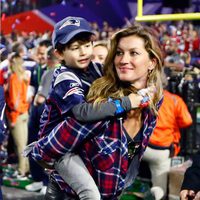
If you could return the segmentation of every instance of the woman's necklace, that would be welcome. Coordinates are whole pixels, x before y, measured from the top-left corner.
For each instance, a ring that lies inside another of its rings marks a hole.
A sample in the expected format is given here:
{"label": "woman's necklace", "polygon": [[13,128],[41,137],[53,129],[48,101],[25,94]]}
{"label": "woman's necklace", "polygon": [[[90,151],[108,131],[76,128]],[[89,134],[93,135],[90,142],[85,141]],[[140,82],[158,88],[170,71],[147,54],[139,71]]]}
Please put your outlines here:
{"label": "woman's necklace", "polygon": [[142,120],[141,118],[142,114],[141,109],[136,109],[138,110],[131,110],[128,114],[127,112],[127,117],[124,122],[124,124],[123,122],[124,127],[131,138],[133,139],[135,136],[139,131],[142,125]]}

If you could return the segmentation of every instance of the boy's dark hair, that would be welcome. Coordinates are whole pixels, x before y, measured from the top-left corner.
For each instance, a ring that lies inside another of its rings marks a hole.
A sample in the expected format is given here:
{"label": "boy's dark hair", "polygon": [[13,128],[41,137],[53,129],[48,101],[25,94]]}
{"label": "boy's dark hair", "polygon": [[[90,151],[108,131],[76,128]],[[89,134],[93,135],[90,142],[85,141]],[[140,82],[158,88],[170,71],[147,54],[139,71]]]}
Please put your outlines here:
{"label": "boy's dark hair", "polygon": [[92,38],[93,34],[89,33],[80,33],[76,35],[66,44],[57,43],[55,47],[56,50],[57,48],[57,51],[61,53],[74,42],[78,42],[79,44],[83,44],[87,43],[91,41],[93,41]]}

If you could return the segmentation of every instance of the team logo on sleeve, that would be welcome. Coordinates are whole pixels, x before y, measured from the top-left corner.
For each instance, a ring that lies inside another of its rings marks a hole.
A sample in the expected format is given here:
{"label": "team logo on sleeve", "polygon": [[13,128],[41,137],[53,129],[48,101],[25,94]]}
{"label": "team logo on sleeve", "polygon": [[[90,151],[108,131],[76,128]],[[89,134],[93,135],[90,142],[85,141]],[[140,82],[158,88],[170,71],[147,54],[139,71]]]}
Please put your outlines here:
{"label": "team logo on sleeve", "polygon": [[69,96],[74,94],[84,96],[83,93],[83,89],[82,89],[78,87],[74,87],[70,89],[69,89],[64,96],[63,99],[67,98]]}
{"label": "team logo on sleeve", "polygon": [[79,85],[79,83],[71,83],[70,85],[71,89],[73,87],[78,87]]}

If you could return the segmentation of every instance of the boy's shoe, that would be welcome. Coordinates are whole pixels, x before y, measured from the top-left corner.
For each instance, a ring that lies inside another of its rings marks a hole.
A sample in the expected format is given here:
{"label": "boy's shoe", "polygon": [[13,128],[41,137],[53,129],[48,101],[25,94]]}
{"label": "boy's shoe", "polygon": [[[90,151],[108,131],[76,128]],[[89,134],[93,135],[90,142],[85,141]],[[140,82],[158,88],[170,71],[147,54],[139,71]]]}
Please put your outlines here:
{"label": "boy's shoe", "polygon": [[155,198],[155,200],[161,200],[164,196],[164,192],[162,188],[158,186],[155,186],[151,188],[151,192],[152,194]]}
{"label": "boy's shoe", "polygon": [[29,191],[33,192],[41,190],[43,186],[43,182],[41,181],[39,182],[34,182],[30,184],[25,187],[26,190]]}
{"label": "boy's shoe", "polygon": [[43,186],[41,190],[40,189],[40,194],[46,195],[44,194],[46,194],[47,186]]}

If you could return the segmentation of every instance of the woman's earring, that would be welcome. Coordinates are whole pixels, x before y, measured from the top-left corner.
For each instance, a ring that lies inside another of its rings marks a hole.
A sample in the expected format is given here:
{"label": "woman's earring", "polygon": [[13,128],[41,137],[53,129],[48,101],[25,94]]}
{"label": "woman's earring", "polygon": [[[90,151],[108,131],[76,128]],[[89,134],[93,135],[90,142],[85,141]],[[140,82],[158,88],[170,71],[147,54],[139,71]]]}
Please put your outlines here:
{"label": "woman's earring", "polygon": [[148,70],[148,78],[149,78],[153,70]]}

